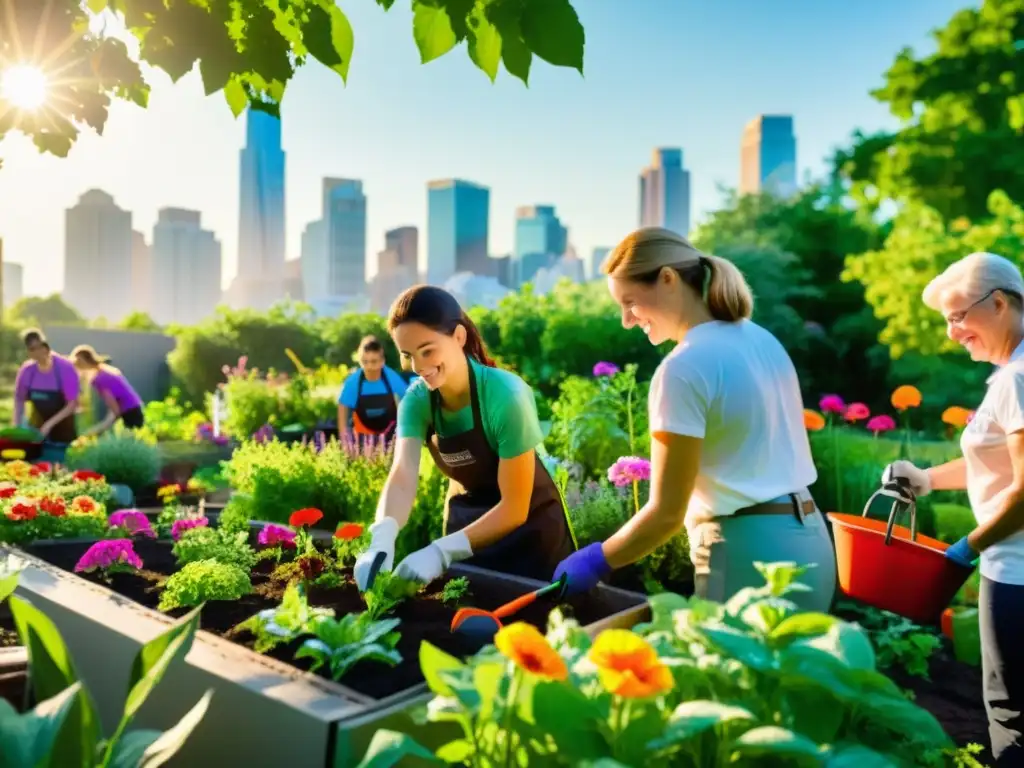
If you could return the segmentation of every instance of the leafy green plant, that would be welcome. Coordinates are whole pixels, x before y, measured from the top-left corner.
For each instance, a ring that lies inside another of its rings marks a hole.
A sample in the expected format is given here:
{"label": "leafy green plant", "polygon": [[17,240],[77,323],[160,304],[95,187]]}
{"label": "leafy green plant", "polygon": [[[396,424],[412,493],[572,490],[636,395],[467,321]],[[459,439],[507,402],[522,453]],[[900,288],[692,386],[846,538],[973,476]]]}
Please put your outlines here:
{"label": "leafy green plant", "polygon": [[295,659],[308,658],[313,660],[312,672],[327,664],[334,680],[339,680],[355,664],[365,661],[373,661],[393,666],[401,663],[402,657],[395,648],[401,635],[395,631],[401,621],[397,619],[372,620],[367,613],[345,615],[339,619],[324,616],[317,619],[313,625],[314,638],[305,641],[295,655]]}
{"label": "leafy green plant", "polygon": [[943,765],[956,750],[934,717],[911,702],[876,668],[874,652],[863,628],[822,613],[801,613],[787,596],[808,588],[796,581],[803,570],[789,563],[757,564],[767,584],[742,590],[722,605],[667,593],[651,597],[652,620],[631,630],[607,629],[592,640],[577,623],[553,613],[547,638],[519,623],[500,631],[495,644],[464,663],[424,642],[419,656],[423,673],[436,698],[418,716],[426,722],[452,721],[462,728],[460,736],[432,752],[404,734],[379,730],[359,766],[387,768],[410,756],[437,763],[454,762],[469,765],[716,766],[730,764]]}
{"label": "leafy green plant", "polygon": [[422,587],[419,582],[408,580],[398,576],[392,571],[378,573],[371,588],[364,592],[363,597],[367,607],[366,613],[369,621],[375,621],[390,613],[401,603],[418,593]]}
{"label": "leafy green plant", "polygon": [[196,606],[211,600],[235,601],[251,592],[252,587],[249,575],[246,571],[236,565],[209,560],[188,563],[184,568],[171,576],[165,584],[158,607],[162,611],[169,611],[177,608]]}
{"label": "leafy green plant", "polygon": [[162,461],[159,449],[155,444],[144,440],[130,431],[107,432],[96,439],[69,449],[67,456],[68,466],[74,469],[88,469],[102,474],[110,484],[125,485],[137,493],[157,482]]}
{"label": "leafy green plant", "polygon": [[469,594],[470,590],[470,585],[467,577],[456,577],[447,581],[442,591],[441,596],[442,602],[446,605],[455,606]]}
{"label": "leafy green plant", "polygon": [[183,532],[173,546],[173,552],[180,565],[206,560],[211,560],[237,566],[246,571],[250,570],[256,562],[256,553],[248,544],[249,535],[247,531],[232,533],[220,528],[198,527]]}
{"label": "leafy green plant", "polygon": [[218,519],[218,526],[222,531],[231,532],[249,531],[250,523],[253,518],[251,511],[251,499],[244,494],[236,493],[229,500],[222,511]]}
{"label": "leafy green plant", "polygon": [[942,644],[936,633],[905,618],[889,612],[845,601],[838,606],[844,611],[859,615],[859,622],[868,633],[876,653],[877,665],[881,670],[897,666],[903,667],[909,674],[929,680],[929,660]]}
{"label": "leafy green plant", "polygon": [[[56,626],[32,604],[20,598],[10,596],[10,608],[20,635],[29,650],[30,674],[34,697],[40,704],[30,713],[19,715],[4,701],[0,699],[0,763],[7,768],[36,768],[42,764],[66,768],[125,768],[144,765],[159,766],[175,755],[204,716],[213,693],[209,690],[173,728],[165,732],[128,729],[136,715],[171,666],[187,655],[198,627],[199,608],[185,616],[167,631],[142,647],[132,666],[128,692],[121,719],[110,738],[104,739],[101,734],[99,717],[94,700],[82,683],[70,654]],[[0,603],[13,592],[18,574],[0,578]]]}
{"label": "leafy green plant", "polygon": [[282,596],[282,602],[276,607],[263,610],[233,628],[232,634],[247,632],[255,636],[254,650],[263,654],[281,644],[290,642],[304,635],[314,634],[317,622],[325,618],[333,617],[334,611],[330,609],[309,607],[305,592],[299,584],[291,584]]}
{"label": "leafy green plant", "polygon": [[144,433],[159,441],[193,441],[198,427],[207,421],[206,415],[200,411],[192,409],[182,402],[180,390],[174,389],[162,400],[147,402],[144,407]]}

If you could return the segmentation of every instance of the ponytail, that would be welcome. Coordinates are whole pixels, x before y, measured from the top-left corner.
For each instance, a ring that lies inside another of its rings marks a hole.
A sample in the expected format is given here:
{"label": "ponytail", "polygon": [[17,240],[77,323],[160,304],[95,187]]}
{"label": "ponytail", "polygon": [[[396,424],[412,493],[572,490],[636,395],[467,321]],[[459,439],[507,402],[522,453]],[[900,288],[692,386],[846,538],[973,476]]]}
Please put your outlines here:
{"label": "ponytail", "polygon": [[710,275],[707,285],[705,300],[711,314],[717,321],[736,322],[743,319],[748,319],[752,316],[754,301],[751,290],[743,274],[732,262],[720,257],[705,254],[702,258]]}
{"label": "ponytail", "polygon": [[489,367],[496,367],[496,363],[488,354],[481,335],[478,328],[469,316],[463,311],[460,323],[466,330],[466,339],[464,347],[466,354],[480,364]]}

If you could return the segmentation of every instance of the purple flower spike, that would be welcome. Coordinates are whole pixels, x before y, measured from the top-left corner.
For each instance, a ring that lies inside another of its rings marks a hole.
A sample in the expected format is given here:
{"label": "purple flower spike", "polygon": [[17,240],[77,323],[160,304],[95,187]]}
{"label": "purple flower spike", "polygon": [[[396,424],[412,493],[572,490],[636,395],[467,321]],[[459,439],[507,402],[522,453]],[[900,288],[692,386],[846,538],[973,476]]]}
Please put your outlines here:
{"label": "purple flower spike", "polygon": [[593,368],[593,377],[608,377],[616,375],[620,372],[620,368],[612,362],[602,361],[595,364]]}
{"label": "purple flower spike", "polygon": [[619,487],[625,486],[638,481],[645,481],[650,479],[650,465],[649,461],[640,457],[629,456],[618,459],[609,469],[607,475],[610,482]]}
{"label": "purple flower spike", "polygon": [[202,517],[185,518],[174,521],[171,527],[171,535],[173,540],[178,541],[180,537],[185,531],[201,527],[207,527],[209,520],[204,516]]}
{"label": "purple flower spike", "polygon": [[90,572],[94,570],[105,570],[117,566],[129,566],[136,569],[140,569],[144,566],[142,560],[134,550],[131,540],[127,539],[102,540],[94,544],[88,549],[75,566],[74,572]]}
{"label": "purple flower spike", "polygon": [[109,526],[112,528],[122,528],[126,530],[130,536],[143,536],[151,538],[156,538],[156,534],[152,527],[148,517],[141,511],[134,509],[117,511],[109,516]]}

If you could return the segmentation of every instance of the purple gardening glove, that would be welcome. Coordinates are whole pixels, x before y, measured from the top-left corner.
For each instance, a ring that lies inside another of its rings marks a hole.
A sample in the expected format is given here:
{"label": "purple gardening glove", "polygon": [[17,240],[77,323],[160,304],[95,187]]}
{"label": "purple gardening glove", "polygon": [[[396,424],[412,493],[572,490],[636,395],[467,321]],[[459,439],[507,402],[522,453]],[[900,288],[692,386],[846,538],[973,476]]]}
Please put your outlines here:
{"label": "purple gardening glove", "polygon": [[554,580],[559,579],[564,573],[566,577],[566,595],[572,595],[587,592],[594,588],[602,578],[608,575],[612,569],[608,563],[603,552],[602,544],[598,542],[589,545],[575,552],[560,563],[555,570]]}

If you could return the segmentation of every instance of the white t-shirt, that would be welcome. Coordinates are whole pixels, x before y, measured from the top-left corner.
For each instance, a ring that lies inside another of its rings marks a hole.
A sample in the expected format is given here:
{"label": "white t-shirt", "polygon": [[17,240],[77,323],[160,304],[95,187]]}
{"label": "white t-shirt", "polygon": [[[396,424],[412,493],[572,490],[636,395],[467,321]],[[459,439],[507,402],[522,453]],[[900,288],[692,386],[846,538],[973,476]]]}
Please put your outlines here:
{"label": "white t-shirt", "polygon": [[650,432],[666,432],[703,439],[700,467],[686,515],[686,528],[691,531],[699,517],[730,515],[739,509],[801,491],[817,479],[803,417],[803,403],[795,368],[785,349],[771,333],[748,319],[734,323],[711,321],[692,328],[681,343],[665,357],[655,373],[649,391]]}
{"label": "white t-shirt", "polygon": [[[1024,429],[1024,344],[1012,354],[1009,363],[989,378],[987,391],[972,420],[961,436],[961,447],[967,470],[967,491],[973,512],[979,524],[987,522],[999,511],[1013,482],[1013,469],[1006,436]],[[1024,531],[1019,531],[989,548],[981,554],[981,574],[991,581],[1024,586]]]}

